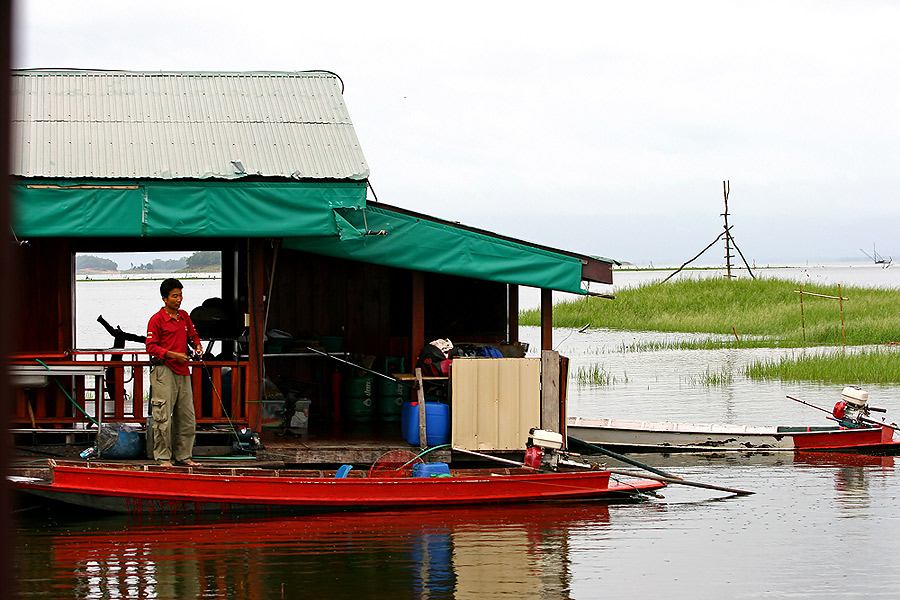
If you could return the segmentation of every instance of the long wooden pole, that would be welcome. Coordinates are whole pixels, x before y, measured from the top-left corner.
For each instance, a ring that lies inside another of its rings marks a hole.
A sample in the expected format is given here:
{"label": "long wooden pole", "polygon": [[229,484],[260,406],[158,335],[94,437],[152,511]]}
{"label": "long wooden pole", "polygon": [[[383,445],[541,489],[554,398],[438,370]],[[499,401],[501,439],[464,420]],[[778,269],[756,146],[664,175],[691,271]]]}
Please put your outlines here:
{"label": "long wooden pole", "polygon": [[427,419],[426,402],[424,393],[424,389],[422,377],[422,369],[417,367],[415,370],[418,407],[419,421],[419,432],[420,448],[424,450],[428,448],[427,439]]}
{"label": "long wooden pole", "polygon": [[723,181],[724,205],[725,209],[723,214],[725,235],[726,261],[727,277],[732,279],[731,264],[731,259],[732,257],[730,247],[731,237],[728,224],[728,199],[730,191],[730,181]]}
{"label": "long wooden pole", "polygon": [[744,490],[685,480],[679,478],[675,479],[671,478],[648,475],[644,473],[636,473],[628,471],[615,469],[604,469],[611,473],[659,481],[669,484],[681,485],[727,492],[739,495],[751,495],[756,493],[752,491]]}
{"label": "long wooden pole", "polygon": [[838,284],[839,297],[841,321],[842,341],[845,346],[846,341],[844,323],[843,299],[841,291],[841,286],[842,285]]}
{"label": "long wooden pole", "polygon": [[451,450],[453,451],[462,453],[510,465],[531,470],[537,471],[539,470],[528,466],[523,463],[486,454],[460,448],[452,447]]}
{"label": "long wooden pole", "polygon": [[695,256],[684,263],[675,271],[663,280],[662,283],[664,283],[672,277],[681,271],[689,264],[698,258],[721,239],[721,237],[726,233],[724,232],[718,235],[711,243]]}
{"label": "long wooden pole", "polygon": [[802,286],[801,284],[799,293],[800,295],[801,321],[802,335],[803,342],[805,347],[806,338],[805,333],[805,322],[803,302],[803,296],[804,294],[802,290]]}
{"label": "long wooden pole", "polygon": [[[642,473],[637,473],[621,470],[604,468],[603,470],[616,474],[631,476],[640,479],[649,479],[664,482],[668,484],[681,485],[709,489],[731,493],[738,495],[751,495],[756,492],[744,490],[685,480],[674,476],[665,477],[649,475]],[[536,471],[538,470],[515,461],[459,448],[455,447],[451,450],[519,467]],[[590,468],[586,464],[584,468]]]}
{"label": "long wooden pole", "polygon": [[602,454],[628,464],[667,478],[677,479],[677,476],[666,472],[641,462],[607,449],[601,446],[568,436],[567,439],[568,442],[573,442],[577,445],[588,449],[596,453]]}

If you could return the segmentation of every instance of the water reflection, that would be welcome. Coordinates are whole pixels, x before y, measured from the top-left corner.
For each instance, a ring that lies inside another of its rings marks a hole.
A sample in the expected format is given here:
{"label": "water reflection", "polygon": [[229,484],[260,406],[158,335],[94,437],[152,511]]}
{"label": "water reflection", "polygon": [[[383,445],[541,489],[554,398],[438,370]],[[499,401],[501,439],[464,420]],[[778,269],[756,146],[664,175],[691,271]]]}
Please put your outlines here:
{"label": "water reflection", "polygon": [[16,556],[17,578],[22,598],[243,598],[248,600],[297,597],[362,598],[411,598],[570,597],[569,538],[572,531],[591,530],[599,540],[609,524],[609,508],[599,502],[398,512],[348,513],[253,520],[197,520],[161,523],[122,517],[48,525],[34,520],[20,527]]}

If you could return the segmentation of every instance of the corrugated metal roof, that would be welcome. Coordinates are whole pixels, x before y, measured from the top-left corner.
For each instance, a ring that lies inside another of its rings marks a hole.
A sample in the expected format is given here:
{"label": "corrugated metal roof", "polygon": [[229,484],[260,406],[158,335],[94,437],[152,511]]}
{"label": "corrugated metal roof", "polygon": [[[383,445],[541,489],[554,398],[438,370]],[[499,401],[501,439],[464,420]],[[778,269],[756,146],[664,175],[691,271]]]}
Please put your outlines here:
{"label": "corrugated metal roof", "polygon": [[248,175],[321,179],[366,179],[370,173],[342,96],[340,82],[336,75],[324,72],[282,73],[197,73],[17,70],[12,72],[14,151],[12,173],[24,177],[159,178],[234,178],[238,175],[231,161],[239,160]]}

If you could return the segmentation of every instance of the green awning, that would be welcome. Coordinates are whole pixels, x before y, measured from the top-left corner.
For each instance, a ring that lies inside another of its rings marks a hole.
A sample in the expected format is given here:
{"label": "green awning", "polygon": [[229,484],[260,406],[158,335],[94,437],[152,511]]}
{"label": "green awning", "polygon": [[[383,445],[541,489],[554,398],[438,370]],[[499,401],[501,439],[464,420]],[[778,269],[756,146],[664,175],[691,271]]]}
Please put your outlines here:
{"label": "green awning", "polygon": [[277,237],[302,235],[321,236],[351,236],[359,234],[348,229],[346,223],[335,214],[335,209],[360,208],[365,205],[366,182],[218,182],[86,180],[16,180],[13,185],[13,228],[18,237]]}
{"label": "green awning", "polygon": [[[285,248],[388,266],[543,288],[582,294],[582,263],[580,259],[422,218],[380,208],[371,204],[364,210],[337,210],[345,221],[360,232],[369,231],[370,235],[354,238],[290,237],[283,239]],[[387,235],[374,235],[383,230]]]}

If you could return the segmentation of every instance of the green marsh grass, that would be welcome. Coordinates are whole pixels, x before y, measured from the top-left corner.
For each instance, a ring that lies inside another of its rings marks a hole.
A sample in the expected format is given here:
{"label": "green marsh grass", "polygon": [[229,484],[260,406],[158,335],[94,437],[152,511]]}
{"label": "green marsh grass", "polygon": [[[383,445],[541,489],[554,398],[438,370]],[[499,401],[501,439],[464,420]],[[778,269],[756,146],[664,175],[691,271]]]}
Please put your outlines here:
{"label": "green marsh grass", "polygon": [[[574,379],[579,385],[586,386],[592,385],[597,386],[607,386],[614,385],[621,381],[603,366],[598,364],[593,364],[585,367],[579,367],[575,370]],[[627,375],[623,375],[621,382],[628,383]]]}
{"label": "green marsh grass", "polygon": [[848,384],[893,384],[900,383],[900,347],[890,346],[857,351],[815,352],[802,352],[797,355],[765,360],[756,361],[745,367],[744,374],[751,379],[777,379],[789,381],[820,381],[825,383]]}
{"label": "green marsh grass", "polygon": [[[679,343],[683,348],[836,346],[881,344],[900,340],[900,290],[842,287],[840,295],[849,299],[843,302],[845,342],[842,337],[840,303],[836,300],[807,296],[803,297],[803,315],[805,323],[805,341],[803,335],[798,283],[771,278],[731,280],[724,278],[688,279],[664,283],[653,282],[617,292],[614,300],[589,297],[563,302],[554,306],[554,327],[580,327],[589,322],[592,326],[628,330],[719,334],[722,338]],[[819,294],[838,296],[837,285],[803,285],[803,291]],[[539,325],[539,310],[527,310],[520,315],[522,325]]]}
{"label": "green marsh grass", "polygon": [[688,381],[691,385],[697,386],[718,387],[724,387],[733,383],[734,377],[733,372],[729,369],[725,367],[721,367],[717,370],[712,370],[707,367],[706,371],[696,376],[690,377]]}

